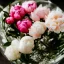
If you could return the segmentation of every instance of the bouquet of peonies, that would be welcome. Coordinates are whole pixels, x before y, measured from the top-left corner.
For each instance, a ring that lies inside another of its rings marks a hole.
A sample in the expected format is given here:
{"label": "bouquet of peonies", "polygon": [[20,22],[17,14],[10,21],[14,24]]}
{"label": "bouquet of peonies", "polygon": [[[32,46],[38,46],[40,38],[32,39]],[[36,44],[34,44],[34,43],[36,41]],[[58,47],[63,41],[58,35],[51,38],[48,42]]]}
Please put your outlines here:
{"label": "bouquet of peonies", "polygon": [[[64,14],[61,9],[58,8],[58,7],[51,9],[50,4],[52,4],[48,2],[49,3],[45,5],[43,5],[43,2],[39,2],[33,1],[33,0],[31,1],[25,1],[21,4],[18,3],[14,5],[11,5],[9,9],[9,12],[3,11],[2,14],[2,16],[3,14],[1,23],[2,29],[4,29],[2,34],[1,36],[3,37],[2,41],[3,43],[2,45],[5,50],[4,52],[5,56],[9,59],[7,60],[13,61],[14,64],[22,64],[20,63],[24,64],[22,63],[31,64],[50,64],[51,62],[53,63],[59,61],[57,60],[54,61],[53,58],[54,60],[57,56],[62,55],[63,55],[63,54],[64,48],[63,49],[64,45],[64,38],[63,40],[64,36]],[[46,2],[44,2],[44,3],[48,3]],[[4,32],[5,35],[3,35]],[[60,58],[64,57],[64,56],[63,56]]]}

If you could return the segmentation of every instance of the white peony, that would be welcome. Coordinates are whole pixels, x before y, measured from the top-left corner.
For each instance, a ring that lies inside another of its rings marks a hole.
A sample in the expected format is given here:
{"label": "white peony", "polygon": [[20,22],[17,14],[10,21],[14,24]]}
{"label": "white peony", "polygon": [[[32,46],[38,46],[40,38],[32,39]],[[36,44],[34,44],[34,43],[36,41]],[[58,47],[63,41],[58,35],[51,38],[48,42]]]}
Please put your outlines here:
{"label": "white peony", "polygon": [[43,22],[38,21],[34,22],[34,23],[29,30],[29,35],[33,37],[35,39],[40,38],[41,37],[41,33],[42,34],[45,32],[46,28],[45,23]]}
{"label": "white peony", "polygon": [[64,13],[61,11],[57,10],[53,10],[52,12],[51,10],[51,14],[50,12],[45,22],[46,27],[50,30],[48,31],[54,31],[55,33],[64,32]]}
{"label": "white peony", "polygon": [[11,60],[15,60],[19,58],[20,58],[21,55],[17,49],[11,45],[7,47],[4,54],[5,54],[9,61],[10,60],[13,61]]}
{"label": "white peony", "polygon": [[20,41],[19,50],[21,53],[27,54],[32,53],[32,49],[34,48],[34,41],[32,37],[28,36],[24,36]]}
{"label": "white peony", "polygon": [[17,49],[18,51],[20,41],[18,39],[14,39],[11,43],[11,45]]}

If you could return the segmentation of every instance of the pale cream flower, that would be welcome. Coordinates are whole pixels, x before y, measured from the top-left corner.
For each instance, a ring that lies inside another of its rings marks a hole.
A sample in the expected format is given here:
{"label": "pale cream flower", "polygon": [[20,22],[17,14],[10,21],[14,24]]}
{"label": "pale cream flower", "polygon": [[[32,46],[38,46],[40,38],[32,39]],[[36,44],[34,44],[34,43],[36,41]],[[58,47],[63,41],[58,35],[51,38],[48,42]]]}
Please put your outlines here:
{"label": "pale cream flower", "polygon": [[9,59],[7,60],[12,60],[10,61],[15,60],[19,58],[20,58],[21,55],[17,49],[11,45],[7,47],[4,54],[5,54],[5,56]]}
{"label": "pale cream flower", "polygon": [[11,43],[11,45],[17,49],[18,50],[19,49],[19,45],[20,41],[18,39],[14,39]]}
{"label": "pale cream flower", "polygon": [[20,41],[19,50],[21,53],[28,54],[32,53],[32,49],[34,48],[34,39],[32,37],[28,36],[24,36]]}
{"label": "pale cream flower", "polygon": [[45,23],[43,22],[38,21],[34,22],[34,23],[29,30],[29,35],[33,37],[35,39],[40,38],[41,34],[43,34],[45,32],[46,28]]}
{"label": "pale cream flower", "polygon": [[64,13],[62,11],[56,10],[54,10],[50,12],[45,22],[45,24],[49,30],[50,31],[54,31],[55,33],[64,32],[64,15],[63,17]]}

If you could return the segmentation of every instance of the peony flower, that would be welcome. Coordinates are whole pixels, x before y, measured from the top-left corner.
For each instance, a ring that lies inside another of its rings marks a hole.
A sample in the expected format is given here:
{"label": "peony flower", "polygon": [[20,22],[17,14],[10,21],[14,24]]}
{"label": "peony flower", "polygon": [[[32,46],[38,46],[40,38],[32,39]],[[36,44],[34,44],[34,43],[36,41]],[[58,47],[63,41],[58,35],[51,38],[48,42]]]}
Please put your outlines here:
{"label": "peony flower", "polygon": [[6,19],[6,23],[9,24],[13,24],[14,22],[14,18],[12,17],[7,17]]}
{"label": "peony flower", "polygon": [[35,21],[39,21],[40,19],[40,17],[39,16],[34,13],[36,12],[31,12],[31,19]]}
{"label": "peony flower", "polygon": [[49,8],[45,7],[42,7],[42,5],[39,5],[38,9],[37,7],[35,11],[34,9],[34,12],[31,12],[31,19],[35,21],[39,21],[41,19],[39,18],[45,19],[49,13],[50,12]]}
{"label": "peony flower", "polygon": [[24,1],[26,2],[22,3],[22,7],[26,10],[27,13],[31,13],[32,12],[36,9],[37,5],[35,1]]}
{"label": "peony flower", "polygon": [[17,51],[18,49],[19,43],[20,43],[18,39],[14,39],[11,43],[12,46],[16,48]]}
{"label": "peony flower", "polygon": [[64,17],[62,11],[56,10],[52,11],[51,10],[51,14],[50,12],[45,22],[45,24],[49,30],[50,31],[54,31],[55,33],[64,32]]}
{"label": "peony flower", "polygon": [[14,19],[19,20],[23,19],[22,18],[19,11],[16,11],[14,15]]}
{"label": "peony flower", "polygon": [[36,21],[38,22],[34,22],[34,23],[29,30],[29,35],[33,37],[35,39],[40,38],[41,37],[41,33],[42,34],[45,32],[46,28],[45,24],[46,23],[42,22]]}
{"label": "peony flower", "polygon": [[12,60],[10,61],[15,60],[19,58],[20,58],[21,55],[17,49],[11,45],[12,46],[8,46],[6,49],[4,55],[5,53],[5,56],[9,59],[7,60]]}
{"label": "peony flower", "polygon": [[15,18],[17,20],[21,20],[24,16],[26,14],[25,10],[22,6],[17,4],[17,5],[11,7],[10,12],[9,16],[10,14],[10,16]]}
{"label": "peony flower", "polygon": [[32,23],[29,19],[25,19],[21,21],[18,21],[17,23],[17,27],[20,32],[27,33],[29,32],[29,28],[31,27]]}
{"label": "peony flower", "polygon": [[20,41],[19,50],[21,53],[28,54],[32,53],[32,49],[34,48],[34,41],[32,37],[28,36],[24,36]]}

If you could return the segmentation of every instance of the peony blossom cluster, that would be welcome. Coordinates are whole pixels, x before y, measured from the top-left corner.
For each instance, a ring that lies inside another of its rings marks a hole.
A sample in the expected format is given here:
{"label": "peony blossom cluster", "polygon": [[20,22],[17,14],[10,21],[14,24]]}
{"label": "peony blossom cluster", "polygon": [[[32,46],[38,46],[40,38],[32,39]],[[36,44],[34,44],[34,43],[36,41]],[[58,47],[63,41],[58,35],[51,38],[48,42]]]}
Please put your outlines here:
{"label": "peony blossom cluster", "polygon": [[26,13],[24,8],[20,5],[17,4],[17,5],[11,7],[10,11],[10,15],[9,13],[10,17],[12,17],[16,20],[20,20],[24,17]]}
{"label": "peony blossom cluster", "polygon": [[[23,32],[23,33],[28,33],[29,32],[29,29],[31,27],[32,24],[30,19],[25,19],[25,20],[23,20],[26,14],[28,14],[32,12],[36,9],[37,5],[35,1],[25,1],[25,2],[24,1],[22,5],[17,4],[17,5],[14,6],[11,6],[10,13],[9,14],[10,17],[8,17],[6,18],[6,22],[7,24],[16,24],[18,30],[21,32]],[[16,24],[17,23],[17,24]]]}
{"label": "peony blossom cluster", "polygon": [[34,39],[32,37],[28,36],[24,36],[20,41],[16,39],[11,42],[11,45],[6,48],[5,53],[4,53],[9,60],[15,60],[21,57],[21,56],[20,52],[26,54],[32,53],[32,49],[34,48]]}
{"label": "peony blossom cluster", "polygon": [[37,5],[35,1],[26,1],[21,5],[17,4],[17,5],[11,7],[10,11],[10,15],[9,13],[10,17],[6,18],[6,23],[9,24],[13,24],[15,21],[22,20],[22,19],[25,15],[26,14],[30,13],[34,11],[36,9]]}
{"label": "peony blossom cluster", "polygon": [[15,21],[20,20],[24,17],[26,13],[24,8],[20,5],[17,4],[17,5],[11,7],[10,12],[9,16],[10,15],[11,16],[6,18],[6,23],[9,24],[13,24]]}
{"label": "peony blossom cluster", "polygon": [[46,27],[50,30],[48,31],[54,31],[56,33],[64,32],[64,14],[58,10],[53,10],[55,11],[51,11],[48,16],[45,22]]}
{"label": "peony blossom cluster", "polygon": [[[26,1],[21,4],[23,5],[18,5],[18,4],[14,6],[11,7],[9,15],[9,16],[11,16],[6,18],[6,22],[7,24],[11,24],[15,25],[15,26],[18,30],[19,31],[24,34],[27,35],[23,37],[19,40],[16,39],[11,42],[11,45],[6,48],[5,53],[6,57],[10,60],[15,60],[21,57],[21,53],[25,54],[29,54],[32,53],[32,49],[34,48],[34,40],[42,37],[40,36],[43,36],[42,33],[43,35],[48,27],[49,32],[50,31],[52,31],[56,33],[64,32],[64,13],[63,12],[58,10],[54,10],[50,11],[50,9],[45,6],[43,6],[40,4],[37,8],[37,3],[34,1]],[[39,20],[42,19],[44,20],[44,22]],[[27,36],[28,35],[30,36]]]}
{"label": "peony blossom cluster", "polygon": [[36,8],[37,9],[33,11],[35,12],[31,12],[31,19],[35,21],[39,21],[41,19],[45,19],[49,13],[50,11],[50,9],[46,7],[41,6],[43,5],[38,5],[40,6]]}
{"label": "peony blossom cluster", "polygon": [[[50,10],[46,7],[44,7],[41,5],[40,4],[37,8],[37,3],[34,1],[26,1],[22,3],[22,5],[17,4],[17,5],[11,7],[9,15],[11,16],[6,18],[6,23],[8,24],[12,24],[16,25],[16,27],[20,32],[25,33],[29,33],[29,30],[32,25],[32,21],[37,21],[41,19],[39,18],[46,19],[44,18],[48,16],[46,15],[48,15]],[[28,18],[29,19],[25,18],[24,18],[27,13],[31,18],[33,20],[31,20]]]}
{"label": "peony blossom cluster", "polygon": [[19,52],[19,47],[18,49],[19,41],[16,39],[12,41],[11,45],[7,47],[4,54],[5,54],[9,61],[10,60],[15,60],[19,58],[20,58],[21,54]]}

